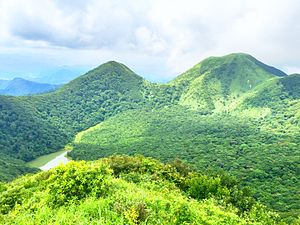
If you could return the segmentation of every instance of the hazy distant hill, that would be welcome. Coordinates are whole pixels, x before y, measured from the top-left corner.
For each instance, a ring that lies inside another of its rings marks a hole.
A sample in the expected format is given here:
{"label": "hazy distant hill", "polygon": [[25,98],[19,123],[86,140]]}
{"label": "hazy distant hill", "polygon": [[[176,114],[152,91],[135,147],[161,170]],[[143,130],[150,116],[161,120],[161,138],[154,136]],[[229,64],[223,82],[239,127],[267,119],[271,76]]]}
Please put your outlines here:
{"label": "hazy distant hill", "polygon": [[31,81],[26,80],[21,78],[14,78],[13,80],[7,81],[0,81],[0,86],[4,87],[0,89],[0,94],[5,95],[19,96],[37,94],[53,91],[59,87],[61,85],[55,85],[43,83],[39,83]]}
{"label": "hazy distant hill", "polygon": [[2,89],[6,88],[6,87],[9,82],[9,80],[1,80],[0,78],[0,89]]}

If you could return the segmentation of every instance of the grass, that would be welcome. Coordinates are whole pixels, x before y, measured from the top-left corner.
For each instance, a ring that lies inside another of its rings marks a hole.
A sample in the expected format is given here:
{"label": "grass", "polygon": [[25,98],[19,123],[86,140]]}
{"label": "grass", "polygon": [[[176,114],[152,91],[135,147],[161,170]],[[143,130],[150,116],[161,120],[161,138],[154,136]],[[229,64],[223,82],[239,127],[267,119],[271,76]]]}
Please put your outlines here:
{"label": "grass", "polygon": [[38,168],[45,165],[46,164],[50,161],[53,160],[53,159],[67,151],[67,150],[64,149],[64,150],[59,151],[45,155],[39,157],[31,161],[26,164],[27,166],[32,167]]}

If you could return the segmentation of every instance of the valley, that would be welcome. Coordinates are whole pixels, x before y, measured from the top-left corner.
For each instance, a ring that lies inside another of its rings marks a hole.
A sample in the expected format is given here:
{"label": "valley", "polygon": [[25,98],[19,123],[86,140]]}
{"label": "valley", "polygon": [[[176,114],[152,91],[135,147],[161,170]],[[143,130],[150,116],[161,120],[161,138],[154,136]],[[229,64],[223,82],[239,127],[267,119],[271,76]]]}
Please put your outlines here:
{"label": "valley", "polygon": [[[152,83],[139,76],[123,64],[112,61],[106,63],[88,72],[53,92],[39,95],[17,97],[7,96],[0,96],[0,156],[0,180],[7,182],[23,174],[37,171],[34,167],[41,167],[47,163],[56,162],[60,159],[66,162],[65,151],[49,155],[66,146],[73,148],[67,155],[76,161],[49,171],[32,175],[36,180],[39,176],[51,176],[52,171],[57,173],[73,169],[81,171],[78,160],[94,161],[80,166],[90,171],[98,167],[97,160],[108,160],[113,155],[129,155],[128,162],[135,165],[137,154],[156,159],[167,165],[176,160],[181,160],[195,172],[215,179],[225,173],[240,180],[240,188],[249,186],[254,200],[279,213],[287,221],[291,221],[299,215],[300,209],[299,187],[300,137],[300,74],[288,75],[277,69],[261,62],[248,54],[237,53],[219,57],[209,57],[166,84]],[[133,190],[152,185],[155,190],[159,189],[155,181],[147,183],[148,172],[142,175],[126,173],[126,159],[121,159],[123,177],[108,178],[120,186],[127,186]],[[233,215],[237,220],[231,224],[247,224],[250,220]],[[14,181],[22,187],[28,182],[35,182],[22,177]],[[137,180],[145,186],[137,187],[126,183]],[[173,180],[164,184],[164,188],[179,184]],[[220,199],[233,199],[222,193]],[[234,188],[226,187],[232,195]],[[231,202],[236,208],[242,207]],[[247,213],[254,209],[249,206]],[[10,182],[6,188],[10,191]],[[40,177],[41,181],[49,178]],[[31,202],[24,196],[24,201]],[[178,192],[175,187],[173,194]]]}
{"label": "valley", "polygon": [[70,161],[66,156],[68,152],[69,151],[63,150],[56,152],[41,156],[25,164],[27,165],[27,166],[35,168],[38,168],[42,170],[48,170],[57,166],[62,163],[66,163]]}

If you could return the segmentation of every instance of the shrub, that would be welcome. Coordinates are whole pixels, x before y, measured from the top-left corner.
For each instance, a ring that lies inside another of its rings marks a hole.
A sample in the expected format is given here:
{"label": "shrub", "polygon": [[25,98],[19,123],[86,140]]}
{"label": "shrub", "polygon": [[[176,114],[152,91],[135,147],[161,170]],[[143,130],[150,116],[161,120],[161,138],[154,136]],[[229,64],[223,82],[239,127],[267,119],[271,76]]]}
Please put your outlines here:
{"label": "shrub", "polygon": [[93,196],[98,197],[102,195],[106,192],[110,185],[110,179],[112,171],[107,164],[101,163],[89,163],[82,161],[78,162],[71,162],[66,165],[62,165],[58,167],[51,171],[51,174],[48,180],[49,186],[48,184],[49,199],[48,199],[52,206],[60,205],[64,205],[74,201],[79,200],[88,196]]}

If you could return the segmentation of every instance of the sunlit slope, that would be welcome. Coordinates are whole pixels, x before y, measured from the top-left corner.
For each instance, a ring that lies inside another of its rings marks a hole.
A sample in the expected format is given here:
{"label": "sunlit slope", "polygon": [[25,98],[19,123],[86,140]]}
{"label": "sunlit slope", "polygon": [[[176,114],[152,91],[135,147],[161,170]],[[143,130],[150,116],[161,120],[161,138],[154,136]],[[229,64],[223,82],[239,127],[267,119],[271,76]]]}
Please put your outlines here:
{"label": "sunlit slope", "polygon": [[[222,57],[212,57],[205,60],[170,83],[164,85],[147,82],[124,65],[113,61],[104,64],[77,78],[53,93],[20,98],[1,97],[0,102],[4,110],[0,112],[2,138],[0,138],[1,151],[7,154],[11,152],[17,157],[26,161],[41,155],[58,149],[72,139],[76,132],[86,129],[100,122],[109,117],[130,109],[150,109],[161,108],[166,106],[171,107],[178,104],[186,106],[206,113],[230,111],[237,109],[248,95],[258,86],[271,79],[280,79],[276,76],[285,76],[282,72],[274,68],[267,66],[246,54],[233,54]],[[258,112],[264,115],[267,111]]]}
{"label": "sunlit slope", "polygon": [[[299,212],[300,200],[298,196],[299,179],[298,166],[300,159],[300,105],[299,74],[286,76],[275,69],[264,67],[248,55],[235,54],[224,57],[232,60],[223,65],[228,68],[237,61],[249,59],[249,68],[260,66],[257,73],[252,72],[235,75],[235,81],[228,79],[232,73],[223,72],[224,79],[216,74],[208,73],[199,76],[199,78],[209,77],[208,83],[215,84],[217,76],[221,85],[219,91],[226,87],[230,96],[237,92],[234,108],[232,99],[224,101],[221,105],[213,101],[213,107],[208,107],[206,99],[198,98],[202,108],[196,108],[189,104],[184,103],[184,98],[193,85],[208,96],[215,96],[207,86],[202,87],[190,73],[183,74],[169,85],[173,85],[175,93],[183,93],[178,104],[185,107],[173,107],[169,106],[162,110],[150,110],[126,112],[111,118],[77,135],[74,144],[72,155],[75,159],[82,159],[91,160],[117,153],[128,154],[143,154],[167,161],[176,158],[184,159],[203,169],[210,167],[214,169],[224,169],[236,175],[253,188],[260,200],[280,211],[294,213]],[[247,86],[235,88],[234,82],[242,82],[251,78],[261,80],[257,82],[252,82],[253,87]],[[221,92],[217,93],[221,96],[228,96]],[[220,107],[219,111],[216,106]]]}
{"label": "sunlit slope", "polygon": [[[168,108],[163,110],[149,111],[134,111],[122,113],[103,122],[98,125],[78,134],[74,142],[74,148],[70,155],[75,159],[93,160],[115,154],[141,154],[158,158],[167,161],[177,158],[186,160],[202,170],[209,168],[216,170],[223,169],[237,176],[254,189],[257,197],[266,204],[280,211],[299,210],[300,200],[297,196],[300,178],[297,172],[300,153],[299,145],[300,141],[300,129],[294,130],[294,133],[265,129],[269,121],[264,118],[249,117],[241,114],[232,115],[220,114],[205,116],[200,113],[182,108]],[[275,123],[281,123],[285,120],[279,120]]]}
{"label": "sunlit slope", "polygon": [[179,104],[191,107],[191,108],[207,112],[232,111],[237,108],[245,96],[253,91],[257,86],[270,79],[286,76],[283,72],[272,67],[266,65],[249,55],[240,53],[241,54],[232,54],[221,57],[211,57],[201,62],[174,80],[169,84],[181,87],[182,93]]}
{"label": "sunlit slope", "polygon": [[0,114],[0,153],[26,161],[31,160],[41,155],[59,150],[73,138],[76,133],[92,126],[102,121],[111,116],[130,109],[147,108],[160,108],[166,105],[173,105],[179,98],[175,91],[174,87],[167,85],[154,84],[145,80],[136,74],[123,64],[112,61],[110,61],[79,77],[52,93],[25,97],[16,97],[0,96],[0,105],[1,109]]}
{"label": "sunlit slope", "polygon": [[164,164],[150,158],[138,157],[117,156],[94,162],[72,162],[66,165],[62,165],[47,172],[42,172],[35,175],[26,176],[7,184],[0,183],[0,224],[7,224],[30,225],[37,224],[156,224],[171,225],[192,224],[237,225],[284,224],[277,215],[256,202],[249,194],[246,189],[241,188],[237,181],[224,174],[207,175],[195,172],[179,161],[169,164]]}
{"label": "sunlit slope", "polygon": [[27,161],[40,155],[58,150],[73,139],[78,132],[89,129],[77,137],[72,156],[76,159],[95,159],[117,153],[131,154],[140,153],[167,161],[177,157],[187,160],[199,169],[224,169],[242,179],[244,183],[251,185],[259,199],[275,209],[295,215],[299,210],[299,200],[298,196],[299,178],[298,172],[300,133],[299,75],[286,76],[283,72],[268,66],[245,54],[232,54],[222,57],[212,57],[203,61],[168,84],[156,84],[146,81],[124,65],[116,62],[108,62],[69,83],[53,93],[20,98],[0,97],[1,152],[7,159],[3,173],[6,180],[28,171],[21,160],[20,168],[15,168],[16,158]]}
{"label": "sunlit slope", "polygon": [[247,112],[248,110],[255,109],[258,111],[266,111],[266,110],[270,112],[263,122],[262,127],[263,129],[277,133],[295,134],[295,133],[299,132],[300,126],[300,90],[299,86],[300,82],[300,75],[290,75],[282,78],[270,80],[257,87],[253,93],[245,98],[243,102],[240,106],[240,110],[244,110]]}

